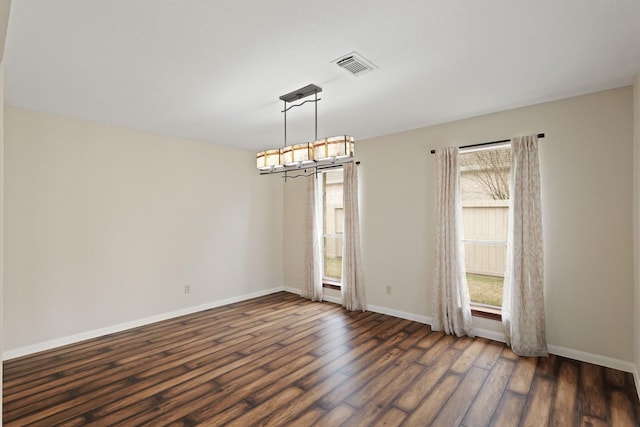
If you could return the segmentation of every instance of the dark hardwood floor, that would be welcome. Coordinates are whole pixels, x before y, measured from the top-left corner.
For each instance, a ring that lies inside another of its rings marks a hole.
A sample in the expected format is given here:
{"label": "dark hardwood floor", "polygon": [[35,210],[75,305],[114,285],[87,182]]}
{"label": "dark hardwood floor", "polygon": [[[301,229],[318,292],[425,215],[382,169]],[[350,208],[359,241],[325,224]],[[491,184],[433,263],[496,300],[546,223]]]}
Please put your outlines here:
{"label": "dark hardwood floor", "polygon": [[502,344],[484,339],[456,338],[431,331],[426,325],[370,312],[347,312],[335,304],[310,302],[292,294],[283,292],[150,325],[4,362],[4,426],[150,425],[155,426],[227,425],[348,426],[392,425],[417,426],[520,426],[638,426],[640,407],[631,374],[555,356],[539,359],[518,357]]}

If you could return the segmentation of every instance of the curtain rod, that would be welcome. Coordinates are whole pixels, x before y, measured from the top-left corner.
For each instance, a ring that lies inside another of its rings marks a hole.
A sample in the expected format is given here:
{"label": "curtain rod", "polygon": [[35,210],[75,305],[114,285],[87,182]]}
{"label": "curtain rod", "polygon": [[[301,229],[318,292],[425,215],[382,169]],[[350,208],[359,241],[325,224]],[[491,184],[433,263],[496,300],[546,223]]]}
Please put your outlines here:
{"label": "curtain rod", "polygon": [[[512,140],[510,139],[502,139],[504,140],[500,140],[487,142],[472,144],[458,147],[460,149],[473,148],[483,146],[492,145],[502,143],[510,142]],[[542,133],[538,133],[537,136],[539,138],[544,138],[546,134]],[[435,149],[431,150],[431,154],[435,154]]]}

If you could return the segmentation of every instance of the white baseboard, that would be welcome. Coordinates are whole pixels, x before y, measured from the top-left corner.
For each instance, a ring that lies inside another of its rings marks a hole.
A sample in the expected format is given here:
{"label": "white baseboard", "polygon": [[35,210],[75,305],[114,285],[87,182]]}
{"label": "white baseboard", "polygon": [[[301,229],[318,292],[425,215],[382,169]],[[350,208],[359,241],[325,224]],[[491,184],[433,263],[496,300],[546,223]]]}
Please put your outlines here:
{"label": "white baseboard", "polygon": [[283,287],[283,289],[284,291],[298,295],[301,295],[301,290],[297,288],[287,287]]}
{"label": "white baseboard", "polygon": [[372,305],[367,305],[367,309],[374,312],[388,315],[408,320],[414,321],[425,324],[432,325],[432,318],[430,317],[419,315],[412,313],[402,311],[380,306]]}
{"label": "white baseboard", "polygon": [[476,337],[480,337],[504,343],[506,342],[506,338],[503,332],[499,332],[485,329],[481,328],[473,328],[473,332]]}
{"label": "white baseboard", "polygon": [[334,303],[340,305],[342,304],[342,301],[340,297],[336,297],[327,295],[323,295],[323,301],[326,301]]}
{"label": "white baseboard", "polygon": [[580,361],[594,364],[627,372],[633,373],[635,368],[634,364],[630,362],[605,356],[595,354],[573,349],[566,348],[554,345],[548,345],[548,350],[550,354],[561,356]]}
{"label": "white baseboard", "polygon": [[89,331],[55,339],[23,347],[7,350],[2,353],[2,359],[7,360],[66,345],[75,343],[109,334],[123,331],[129,329],[205,310],[246,300],[286,290],[284,287],[278,287],[243,295],[207,303],[149,317]]}
{"label": "white baseboard", "polygon": [[[332,302],[332,303],[341,304],[341,298],[328,295],[323,295],[323,301]],[[301,290],[297,288],[285,287],[284,286],[283,290],[297,295],[301,295]]]}

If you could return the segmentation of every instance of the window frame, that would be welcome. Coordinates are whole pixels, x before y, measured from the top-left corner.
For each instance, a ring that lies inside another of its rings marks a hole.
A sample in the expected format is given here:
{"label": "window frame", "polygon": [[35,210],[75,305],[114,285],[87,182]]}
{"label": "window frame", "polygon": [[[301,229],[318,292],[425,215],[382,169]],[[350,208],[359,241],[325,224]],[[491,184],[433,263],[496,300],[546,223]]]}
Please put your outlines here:
{"label": "window frame", "polygon": [[[490,319],[500,321],[502,320],[502,306],[485,305],[481,303],[470,301],[471,312],[472,316]],[[507,244],[506,240],[478,239],[463,239],[461,244],[479,244],[491,246],[506,246]],[[511,142],[494,145],[489,147],[461,149],[459,154],[466,154],[481,151],[497,150],[502,149],[507,149],[511,150]],[[510,182],[511,170],[511,165],[509,165],[509,180]],[[466,252],[465,254],[465,263],[466,261]]]}
{"label": "window frame", "polygon": [[477,317],[486,318],[486,319],[502,321],[502,313],[501,309],[497,309],[497,308],[480,305],[474,303],[470,303],[471,311],[472,316]]}
{"label": "window frame", "polygon": [[[342,245],[344,245],[344,215],[342,215],[343,225],[338,229],[342,230],[334,233],[325,233],[326,219],[326,194],[327,183],[326,181],[327,173],[338,170],[342,170],[342,181],[339,183],[342,187],[342,191],[344,191],[344,175],[342,165],[326,168],[317,172],[323,176],[321,176],[322,206],[322,252],[323,260],[326,261],[325,254],[325,238],[342,238]],[[341,290],[342,284],[341,277],[337,280],[331,277],[325,276],[325,268],[323,267],[323,272],[322,280],[323,288],[338,290]],[[339,209],[344,209],[343,205]],[[336,212],[338,208],[334,208]]]}

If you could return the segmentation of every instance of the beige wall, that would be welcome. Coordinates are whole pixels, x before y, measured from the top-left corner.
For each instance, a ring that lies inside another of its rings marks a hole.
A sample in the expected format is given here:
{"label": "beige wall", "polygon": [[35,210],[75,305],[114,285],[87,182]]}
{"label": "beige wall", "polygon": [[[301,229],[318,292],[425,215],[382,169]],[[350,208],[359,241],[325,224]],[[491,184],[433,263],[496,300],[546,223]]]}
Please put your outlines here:
{"label": "beige wall", "polygon": [[[432,316],[431,276],[433,271],[434,211],[434,156],[428,153],[433,148],[494,140],[522,134],[545,132],[547,137],[541,143],[542,192],[544,215],[547,336],[551,345],[631,362],[633,358],[633,297],[632,220],[632,89],[628,87],[375,138],[357,143],[357,158],[361,160],[360,173],[362,249],[368,304],[425,317]],[[304,187],[298,183],[286,183],[285,188],[285,260],[284,279],[287,286],[300,287],[303,275],[303,213]],[[477,327],[501,331],[500,323],[475,319]],[[391,296],[384,293],[387,285],[392,287]]]}
{"label": "beige wall", "polygon": [[[7,107],[5,111],[5,221],[5,351],[118,324],[282,286],[282,185],[278,176],[258,176],[253,153]],[[184,295],[184,284],[191,284],[191,294]]]}
{"label": "beige wall", "polygon": [[634,256],[635,278],[635,311],[635,331],[634,335],[636,375],[636,384],[640,396],[640,375],[637,374],[640,369],[640,74],[638,74],[634,87],[634,191],[634,204],[633,208],[634,228]]}
{"label": "beige wall", "polygon": [[[4,261],[4,101],[4,66],[2,61],[0,61],[0,356],[4,347],[4,326],[3,322],[4,314]],[[0,414],[2,414],[2,391],[0,386]],[[0,362],[0,384],[2,384],[3,378],[2,367]],[[2,416],[0,416],[0,427],[2,424]]]}
{"label": "beige wall", "polygon": [[[3,308],[4,294],[3,296],[4,282],[3,278],[4,274],[3,260],[4,252],[4,199],[3,195],[4,183],[4,175],[3,171],[4,157],[4,129],[3,125],[4,121],[3,117],[4,101],[4,52],[6,35],[9,19],[11,0],[0,0],[0,354],[1,356],[4,346],[3,316],[4,318]],[[2,413],[2,389],[0,387],[0,414]],[[2,384],[2,363],[0,360],[0,384]],[[2,416],[0,415],[0,425],[2,425]]]}

